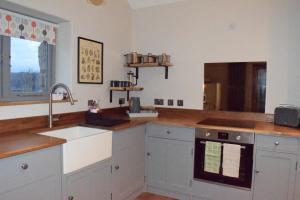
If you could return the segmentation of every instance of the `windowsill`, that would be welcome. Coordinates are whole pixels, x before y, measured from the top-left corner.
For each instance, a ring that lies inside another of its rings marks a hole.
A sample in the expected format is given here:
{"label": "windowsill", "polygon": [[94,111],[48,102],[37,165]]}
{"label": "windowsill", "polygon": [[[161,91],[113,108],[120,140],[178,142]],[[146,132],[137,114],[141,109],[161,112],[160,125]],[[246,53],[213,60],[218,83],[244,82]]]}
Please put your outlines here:
{"label": "windowsill", "polygon": [[[0,100],[0,106],[7,106],[24,105],[41,104],[48,104],[49,102],[49,100],[38,100],[36,101],[3,101],[1,102]],[[67,103],[70,101],[68,100],[54,100],[53,103]],[[74,102],[78,102],[78,100],[74,100]]]}

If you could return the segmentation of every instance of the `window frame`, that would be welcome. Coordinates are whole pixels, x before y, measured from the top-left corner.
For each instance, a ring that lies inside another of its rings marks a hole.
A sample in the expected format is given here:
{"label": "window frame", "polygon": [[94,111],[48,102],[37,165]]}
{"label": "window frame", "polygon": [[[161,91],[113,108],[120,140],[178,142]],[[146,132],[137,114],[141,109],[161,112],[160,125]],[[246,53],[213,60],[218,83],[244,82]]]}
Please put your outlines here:
{"label": "window frame", "polygon": [[48,57],[47,66],[48,72],[47,91],[38,93],[34,92],[23,94],[25,93],[15,93],[11,92],[10,87],[11,89],[10,83],[11,77],[10,66],[10,54],[11,42],[10,44],[11,37],[1,35],[0,38],[0,55],[1,59],[0,66],[0,102],[3,101],[28,101],[41,100],[45,100],[49,98],[48,91],[53,83],[55,82],[55,62],[56,46],[47,44],[47,59]]}

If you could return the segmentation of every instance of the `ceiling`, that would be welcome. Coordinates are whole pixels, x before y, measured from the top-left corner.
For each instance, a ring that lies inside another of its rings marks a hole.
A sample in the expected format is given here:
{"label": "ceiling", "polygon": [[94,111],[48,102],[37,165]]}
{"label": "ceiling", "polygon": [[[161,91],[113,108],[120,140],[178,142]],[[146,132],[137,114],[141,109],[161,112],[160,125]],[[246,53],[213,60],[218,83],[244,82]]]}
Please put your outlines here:
{"label": "ceiling", "polygon": [[128,0],[130,5],[133,8],[131,9],[136,9],[150,7],[159,5],[168,4],[174,3],[180,1],[185,1],[183,0]]}

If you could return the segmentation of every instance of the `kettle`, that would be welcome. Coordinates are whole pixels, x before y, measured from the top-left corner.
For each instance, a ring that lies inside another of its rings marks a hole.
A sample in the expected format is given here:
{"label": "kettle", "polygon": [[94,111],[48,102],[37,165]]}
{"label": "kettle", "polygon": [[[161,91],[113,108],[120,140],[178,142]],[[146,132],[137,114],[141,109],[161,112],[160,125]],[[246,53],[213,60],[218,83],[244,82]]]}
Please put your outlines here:
{"label": "kettle", "polygon": [[138,97],[131,97],[129,101],[129,109],[130,113],[140,113],[140,98]]}

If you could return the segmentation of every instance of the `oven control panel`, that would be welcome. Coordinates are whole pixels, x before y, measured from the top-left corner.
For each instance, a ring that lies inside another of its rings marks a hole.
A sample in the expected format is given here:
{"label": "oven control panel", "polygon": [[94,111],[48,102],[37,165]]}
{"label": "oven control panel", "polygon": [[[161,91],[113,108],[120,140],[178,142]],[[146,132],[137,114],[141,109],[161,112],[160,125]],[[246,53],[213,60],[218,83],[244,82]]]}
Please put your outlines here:
{"label": "oven control panel", "polygon": [[239,143],[250,144],[254,144],[254,132],[245,132],[227,131],[223,130],[207,129],[198,128],[197,130],[196,128],[196,138],[200,138],[208,140],[212,140],[228,142]]}

